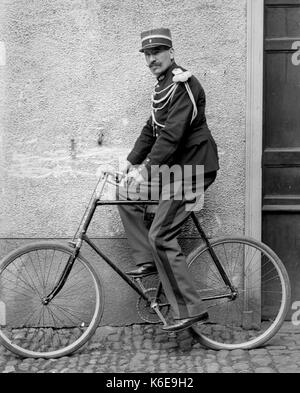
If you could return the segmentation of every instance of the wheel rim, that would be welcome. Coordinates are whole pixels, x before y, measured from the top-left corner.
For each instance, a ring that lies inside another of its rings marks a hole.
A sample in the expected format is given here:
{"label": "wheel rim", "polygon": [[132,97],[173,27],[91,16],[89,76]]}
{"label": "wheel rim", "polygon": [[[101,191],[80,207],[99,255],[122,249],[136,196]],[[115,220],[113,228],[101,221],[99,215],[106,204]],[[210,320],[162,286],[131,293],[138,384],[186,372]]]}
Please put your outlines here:
{"label": "wheel rim", "polygon": [[0,282],[0,298],[5,306],[5,315],[1,323],[0,336],[4,345],[18,354],[31,357],[58,357],[74,351],[84,344],[95,328],[101,309],[101,297],[98,284],[93,273],[88,265],[80,258],[76,259],[69,277],[62,289],[52,301],[47,305],[43,303],[43,298],[49,294],[60,276],[71,253],[67,249],[44,245],[21,252],[7,261],[1,269]]}
{"label": "wheel rim", "polygon": [[[198,326],[194,325],[194,330],[199,334],[204,344],[212,348],[218,349],[253,348],[265,342],[277,332],[286,314],[289,295],[289,287],[285,273],[280,261],[276,256],[265,247],[244,239],[224,239],[213,243],[214,251],[222,263],[233,284],[237,288],[238,296],[234,301],[226,299],[206,301],[210,317],[207,323]],[[195,281],[196,287],[202,298],[231,292],[226,287],[214,264],[207,247],[196,255],[192,255],[188,263]]]}

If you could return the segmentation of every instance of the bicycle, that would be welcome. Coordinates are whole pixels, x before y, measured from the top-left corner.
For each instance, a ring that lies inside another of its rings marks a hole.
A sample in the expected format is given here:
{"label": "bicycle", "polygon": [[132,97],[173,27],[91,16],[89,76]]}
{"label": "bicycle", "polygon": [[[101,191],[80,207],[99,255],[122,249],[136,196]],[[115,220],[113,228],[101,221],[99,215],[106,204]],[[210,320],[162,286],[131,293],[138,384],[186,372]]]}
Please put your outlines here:
{"label": "bicycle", "polygon": [[[96,246],[86,234],[97,207],[122,203],[131,203],[148,205],[157,204],[157,201],[135,201],[103,200],[104,187],[111,184],[117,187],[120,183],[119,172],[106,172],[101,175],[73,240],[67,244],[54,242],[37,242],[20,247],[3,258],[0,265],[0,300],[5,309],[0,316],[0,341],[9,350],[22,357],[47,358],[55,358],[68,355],[82,347],[92,336],[100,323],[104,307],[104,293],[101,278],[90,263],[79,252],[84,241],[139,295],[137,302],[138,313],[142,320],[151,323],[167,325],[170,320],[170,308],[157,274],[146,278],[131,278],[115,265],[115,263]],[[187,262],[202,300],[209,310],[209,320],[200,326],[196,324],[192,327],[202,344],[211,349],[248,349],[261,346],[277,333],[285,318],[290,304],[290,288],[289,277],[283,264],[277,255],[266,245],[256,240],[244,236],[230,237],[209,240],[193,211],[191,217],[204,243],[187,256]]]}

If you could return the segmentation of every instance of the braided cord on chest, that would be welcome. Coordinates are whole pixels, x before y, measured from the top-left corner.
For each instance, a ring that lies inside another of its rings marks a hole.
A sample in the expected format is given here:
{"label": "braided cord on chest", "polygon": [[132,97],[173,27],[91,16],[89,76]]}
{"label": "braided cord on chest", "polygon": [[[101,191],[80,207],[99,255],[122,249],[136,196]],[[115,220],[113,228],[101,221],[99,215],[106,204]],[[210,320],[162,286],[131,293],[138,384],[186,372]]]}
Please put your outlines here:
{"label": "braided cord on chest", "polygon": [[[152,104],[151,102],[152,115],[153,127],[157,126],[165,129],[165,125],[159,123],[156,119],[155,114],[156,112],[164,109],[169,103],[172,99],[175,93],[178,86],[178,85],[179,84],[174,82],[161,91],[153,93],[151,98]],[[191,120],[190,124],[192,124],[198,113],[197,107],[194,96],[188,83],[184,82],[185,87],[192,103],[193,105],[193,111]],[[164,96],[157,100],[153,97],[156,95],[165,92],[166,90],[167,92]],[[159,107],[153,105],[163,104]]]}
{"label": "braided cord on chest", "polygon": [[[169,103],[172,99],[178,86],[178,84],[176,83],[172,83],[172,84],[168,86],[164,89],[158,92],[154,92],[152,95],[151,99],[152,103],[151,102],[152,115],[153,125],[159,126],[159,127],[163,128],[166,126],[161,124],[156,120],[155,114],[156,112],[164,109]],[[153,97],[156,95],[165,92],[166,90],[167,92],[164,96],[157,100]],[[163,103],[160,107],[154,106]]]}

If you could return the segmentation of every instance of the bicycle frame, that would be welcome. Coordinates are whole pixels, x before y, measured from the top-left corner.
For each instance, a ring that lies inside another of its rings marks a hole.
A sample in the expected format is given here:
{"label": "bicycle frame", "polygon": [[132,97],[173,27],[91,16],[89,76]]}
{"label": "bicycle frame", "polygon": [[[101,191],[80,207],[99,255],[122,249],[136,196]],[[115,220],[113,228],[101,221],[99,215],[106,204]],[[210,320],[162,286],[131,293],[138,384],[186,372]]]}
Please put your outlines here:
{"label": "bicycle frame", "polygon": [[[86,242],[111,268],[134,290],[147,301],[150,300],[140,287],[120,269],[116,265],[108,256],[104,254],[90,238],[86,234],[95,212],[98,206],[111,205],[157,205],[160,201],[146,200],[101,200],[101,194],[105,184],[108,180],[108,176],[115,175],[107,171],[104,175],[102,188],[100,194],[94,198],[85,220],[81,231],[76,242],[69,242],[74,248],[74,252],[70,257],[57,283],[51,292],[47,296],[43,298],[43,303],[47,304],[59,293],[67,279],[75,260],[78,255],[83,242]],[[228,298],[233,299],[237,296],[235,289],[229,279],[221,263],[215,253],[209,241],[194,212],[191,212],[191,217],[201,237],[207,245],[211,256],[226,286],[230,288],[231,293],[202,299],[202,301],[208,301],[214,299]],[[157,297],[162,287],[162,284],[160,283],[157,289]]]}

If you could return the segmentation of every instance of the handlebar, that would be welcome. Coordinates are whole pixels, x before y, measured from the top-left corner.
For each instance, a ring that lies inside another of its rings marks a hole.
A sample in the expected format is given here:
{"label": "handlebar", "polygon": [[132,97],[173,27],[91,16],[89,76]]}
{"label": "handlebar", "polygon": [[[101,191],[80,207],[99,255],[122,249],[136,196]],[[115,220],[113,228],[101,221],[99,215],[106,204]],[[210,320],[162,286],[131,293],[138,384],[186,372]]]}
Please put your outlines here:
{"label": "handlebar", "polygon": [[123,172],[117,171],[114,172],[110,171],[103,171],[102,174],[101,180],[105,181],[104,182],[104,183],[108,183],[113,185],[116,186],[120,185],[121,181],[126,178],[126,176]]}

